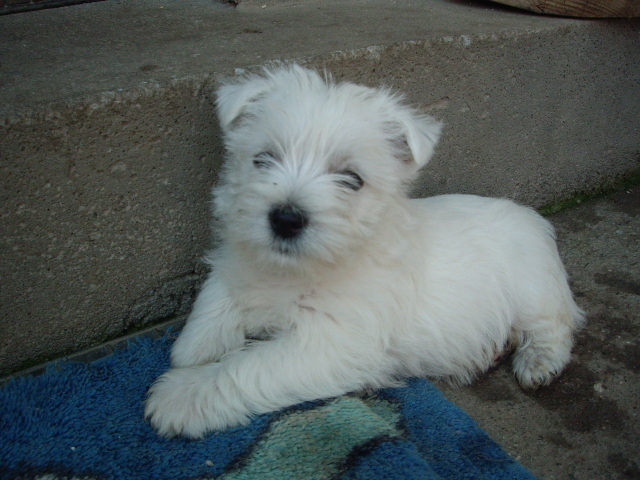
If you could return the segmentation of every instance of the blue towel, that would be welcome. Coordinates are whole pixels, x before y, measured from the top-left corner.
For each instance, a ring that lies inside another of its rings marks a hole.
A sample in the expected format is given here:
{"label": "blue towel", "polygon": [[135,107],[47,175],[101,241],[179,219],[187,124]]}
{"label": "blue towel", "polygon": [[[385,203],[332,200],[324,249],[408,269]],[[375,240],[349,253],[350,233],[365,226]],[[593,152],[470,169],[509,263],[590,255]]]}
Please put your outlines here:
{"label": "blue towel", "polygon": [[351,394],[328,400],[306,403],[278,412],[257,417],[250,425],[208,435],[200,440],[159,438],[143,417],[143,404],[148,387],[169,365],[169,352],[173,337],[169,335],[159,339],[142,338],[130,343],[128,347],[93,363],[61,362],[51,365],[43,376],[15,378],[0,389],[0,479],[30,478],[47,474],[49,478],[142,479],[311,479],[534,479],[527,470],[508,455],[460,409],[446,399],[432,383],[423,379],[410,379],[404,387],[385,389],[366,395]]}

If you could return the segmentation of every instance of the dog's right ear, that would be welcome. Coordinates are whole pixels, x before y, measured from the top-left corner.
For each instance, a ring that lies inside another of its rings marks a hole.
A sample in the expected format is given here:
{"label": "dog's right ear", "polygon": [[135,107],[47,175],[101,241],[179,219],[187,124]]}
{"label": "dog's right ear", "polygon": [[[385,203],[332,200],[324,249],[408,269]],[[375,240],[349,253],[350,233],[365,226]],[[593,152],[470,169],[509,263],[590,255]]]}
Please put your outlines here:
{"label": "dog's right ear", "polygon": [[238,81],[232,81],[219,87],[216,93],[216,102],[218,117],[223,133],[227,133],[237,125],[252,103],[260,99],[268,91],[268,81],[264,77],[256,76],[251,76]]}

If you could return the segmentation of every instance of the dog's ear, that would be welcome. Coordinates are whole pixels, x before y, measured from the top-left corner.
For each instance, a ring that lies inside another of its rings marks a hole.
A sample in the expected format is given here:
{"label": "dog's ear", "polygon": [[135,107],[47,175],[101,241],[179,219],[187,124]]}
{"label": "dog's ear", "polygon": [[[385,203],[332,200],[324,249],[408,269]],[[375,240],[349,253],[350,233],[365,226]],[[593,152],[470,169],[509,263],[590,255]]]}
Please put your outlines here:
{"label": "dog's ear", "polygon": [[399,126],[399,136],[394,139],[394,143],[399,147],[400,155],[405,162],[414,166],[418,169],[425,165],[433,155],[435,147],[440,137],[443,124],[434,118],[428,115],[422,115],[406,107],[398,111],[394,122]]}
{"label": "dog's ear", "polygon": [[264,95],[268,89],[268,82],[264,77],[256,76],[250,76],[238,81],[234,81],[224,84],[217,89],[216,96],[216,103],[218,116],[221,127],[225,134],[234,127],[239,121],[252,103],[256,101]]}

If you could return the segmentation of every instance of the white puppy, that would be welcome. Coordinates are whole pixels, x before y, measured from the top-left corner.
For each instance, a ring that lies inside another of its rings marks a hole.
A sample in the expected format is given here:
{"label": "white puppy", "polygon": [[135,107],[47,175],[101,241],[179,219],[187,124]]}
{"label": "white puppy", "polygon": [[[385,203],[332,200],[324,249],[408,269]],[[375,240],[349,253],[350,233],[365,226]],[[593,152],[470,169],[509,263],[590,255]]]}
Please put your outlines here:
{"label": "white puppy", "polygon": [[406,376],[425,376],[463,384],[489,368],[508,343],[517,345],[512,366],[523,388],[548,384],[569,361],[573,333],[583,322],[583,313],[574,303],[549,223],[532,210],[507,201],[457,194],[410,201],[405,191],[432,155],[442,126],[432,118],[416,113],[387,91],[346,83],[338,83],[296,65],[272,69],[222,86],[218,92],[218,112],[229,156],[214,194],[214,211],[220,222],[221,245],[208,258],[213,269],[195,303],[192,314],[171,352],[172,369],[160,377],[150,390],[145,413],[160,434],[194,437],[247,422],[252,415],[274,411],[303,401],[336,396],[355,390],[393,385]]}

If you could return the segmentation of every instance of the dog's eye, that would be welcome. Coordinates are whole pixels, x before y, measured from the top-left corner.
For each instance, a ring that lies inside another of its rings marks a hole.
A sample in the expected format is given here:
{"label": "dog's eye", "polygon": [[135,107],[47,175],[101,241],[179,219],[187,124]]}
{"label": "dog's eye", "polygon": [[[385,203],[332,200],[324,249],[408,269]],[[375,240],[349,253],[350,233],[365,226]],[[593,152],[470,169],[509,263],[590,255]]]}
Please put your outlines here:
{"label": "dog's eye", "polygon": [[275,159],[275,155],[270,152],[262,152],[253,157],[253,164],[256,168],[261,169],[267,168],[272,165]]}
{"label": "dog's eye", "polygon": [[344,170],[338,174],[342,177],[337,181],[340,185],[351,189],[356,191],[361,189],[363,187],[364,183],[363,179],[355,172],[351,170]]}

